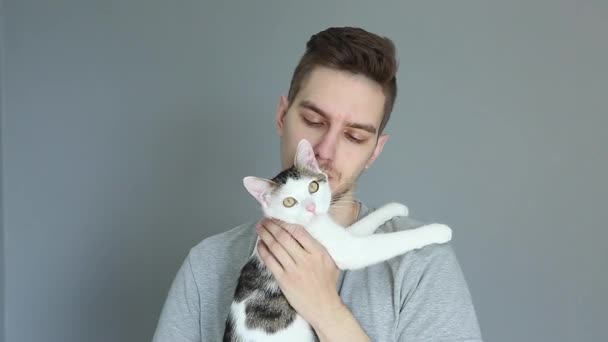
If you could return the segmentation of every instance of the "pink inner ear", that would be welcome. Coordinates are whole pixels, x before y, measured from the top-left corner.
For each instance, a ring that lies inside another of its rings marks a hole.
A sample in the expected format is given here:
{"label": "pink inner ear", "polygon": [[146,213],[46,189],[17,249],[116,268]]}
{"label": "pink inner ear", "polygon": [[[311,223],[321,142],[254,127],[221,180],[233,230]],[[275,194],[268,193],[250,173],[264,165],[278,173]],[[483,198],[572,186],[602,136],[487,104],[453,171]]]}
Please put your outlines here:
{"label": "pink inner ear", "polygon": [[264,190],[260,190],[254,194],[254,196],[263,206],[267,205],[267,202],[268,196],[267,196],[265,191]]}
{"label": "pink inner ear", "polygon": [[264,192],[261,196],[262,200],[261,198],[260,204],[261,203],[263,207],[268,207],[270,202],[270,199],[271,197],[269,192]]}
{"label": "pink inner ear", "polygon": [[306,161],[306,166],[307,164],[308,168],[316,171],[319,170],[319,167],[315,157],[314,154],[313,154],[311,158]]}
{"label": "pink inner ear", "polygon": [[296,164],[299,164],[304,167],[313,171],[320,172],[320,170],[315,155],[313,148],[307,140],[302,139],[298,145],[296,155],[297,153],[296,160]]}
{"label": "pink inner ear", "polygon": [[248,191],[262,206],[267,207],[270,199],[270,192],[272,185],[271,181],[265,179],[254,177],[246,177],[242,180],[244,185]]}
{"label": "pink inner ear", "polygon": [[311,151],[310,155],[307,155],[306,166],[307,164],[308,169],[312,170],[316,172],[320,172],[320,169],[318,163],[314,154],[315,153]]}

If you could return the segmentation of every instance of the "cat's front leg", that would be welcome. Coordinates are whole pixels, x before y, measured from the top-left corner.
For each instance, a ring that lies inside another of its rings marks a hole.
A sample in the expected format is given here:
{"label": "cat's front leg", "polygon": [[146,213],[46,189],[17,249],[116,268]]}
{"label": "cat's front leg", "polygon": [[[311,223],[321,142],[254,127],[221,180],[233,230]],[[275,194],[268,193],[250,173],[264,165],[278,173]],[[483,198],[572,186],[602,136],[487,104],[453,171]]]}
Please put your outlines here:
{"label": "cat's front leg", "polygon": [[408,216],[409,210],[406,206],[400,203],[393,202],[386,204],[373,212],[364,217],[347,228],[347,231],[357,236],[365,236],[374,233],[377,228],[392,218],[400,216]]}
{"label": "cat's front leg", "polygon": [[328,236],[325,241],[321,241],[332,257],[339,268],[343,270],[351,270],[363,268],[389,259],[416,249],[422,248],[431,244],[440,244],[450,241],[452,236],[452,231],[448,226],[441,224],[429,224],[418,228],[391,233],[379,234],[374,234],[366,236],[353,236],[351,233],[341,237],[339,241],[336,237]]}

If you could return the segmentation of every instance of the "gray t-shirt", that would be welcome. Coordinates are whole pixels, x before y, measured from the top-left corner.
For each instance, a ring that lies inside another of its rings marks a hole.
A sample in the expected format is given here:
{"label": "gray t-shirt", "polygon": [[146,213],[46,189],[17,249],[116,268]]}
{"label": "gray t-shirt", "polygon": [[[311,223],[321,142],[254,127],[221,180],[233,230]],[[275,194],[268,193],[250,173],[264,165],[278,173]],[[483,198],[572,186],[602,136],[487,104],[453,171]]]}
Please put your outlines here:
{"label": "gray t-shirt", "polygon": [[[476,315],[465,279],[452,248],[449,244],[431,245],[360,270],[340,272],[337,286],[341,297],[372,341],[478,342],[482,340]],[[240,271],[253,251],[257,235],[253,223],[249,223],[205,239],[191,249],[172,283],[153,338],[153,342],[210,341],[221,341]],[[385,233],[414,228],[423,225],[408,217],[398,217],[378,228],[377,233]],[[359,218],[370,212],[363,204]]]}

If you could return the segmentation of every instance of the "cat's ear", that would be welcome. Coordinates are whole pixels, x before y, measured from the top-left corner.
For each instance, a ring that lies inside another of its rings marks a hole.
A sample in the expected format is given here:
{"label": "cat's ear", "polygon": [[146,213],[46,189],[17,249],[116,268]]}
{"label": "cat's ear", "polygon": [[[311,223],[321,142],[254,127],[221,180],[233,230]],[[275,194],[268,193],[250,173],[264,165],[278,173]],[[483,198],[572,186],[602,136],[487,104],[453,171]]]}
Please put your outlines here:
{"label": "cat's ear", "polygon": [[309,170],[315,173],[322,173],[317,162],[313,148],[309,142],[305,139],[302,139],[298,144],[294,161],[294,165],[298,168]]}
{"label": "cat's ear", "polygon": [[271,192],[275,185],[275,183],[269,180],[257,177],[249,176],[243,179],[243,183],[248,192],[265,208],[268,207],[270,198]]}

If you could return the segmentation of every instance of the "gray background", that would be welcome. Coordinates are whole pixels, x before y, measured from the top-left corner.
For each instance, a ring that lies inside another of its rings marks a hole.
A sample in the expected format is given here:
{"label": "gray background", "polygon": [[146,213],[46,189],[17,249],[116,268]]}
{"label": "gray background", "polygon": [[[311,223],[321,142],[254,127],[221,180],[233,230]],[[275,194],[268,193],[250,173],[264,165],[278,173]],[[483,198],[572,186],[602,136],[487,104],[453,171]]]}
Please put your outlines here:
{"label": "gray background", "polygon": [[415,219],[446,222],[455,229],[454,245],[472,293],[486,341],[607,341],[608,276],[607,272],[608,114],[608,7],[606,1],[507,1],[343,2],[321,3],[126,0],[68,1],[1,0],[1,92],[2,260],[3,316],[5,341],[145,341],[151,338],[170,283],[188,249],[207,236],[224,231],[258,215],[258,207],[242,187],[241,178],[248,175],[271,176],[279,169],[278,144],[272,117],[279,95],[286,93],[290,76],[309,36],[329,26],[357,25],[393,38],[400,54],[400,94],[387,132],[393,135],[378,162],[363,176],[358,196],[372,207],[395,199],[408,204]]}

